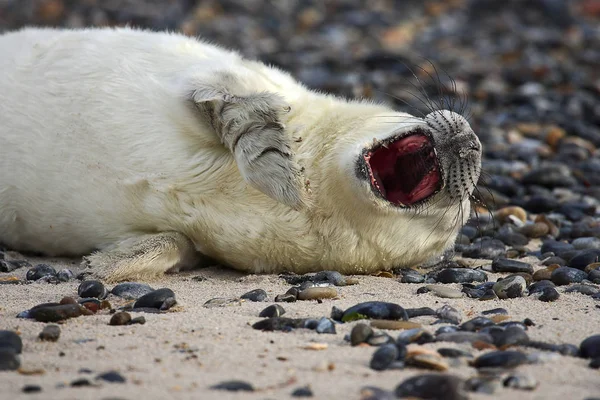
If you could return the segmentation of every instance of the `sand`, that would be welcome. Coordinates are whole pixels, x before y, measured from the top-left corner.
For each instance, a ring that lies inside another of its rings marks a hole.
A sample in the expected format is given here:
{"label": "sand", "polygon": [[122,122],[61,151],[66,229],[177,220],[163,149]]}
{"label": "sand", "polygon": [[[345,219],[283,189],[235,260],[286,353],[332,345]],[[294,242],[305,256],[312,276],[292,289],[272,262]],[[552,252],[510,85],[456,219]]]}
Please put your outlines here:
{"label": "sand", "polygon": [[[410,368],[377,372],[367,366],[375,347],[352,347],[342,339],[357,322],[337,325],[337,334],[323,334],[301,329],[290,333],[257,331],[251,328],[261,310],[273,302],[255,303],[246,301],[240,305],[209,309],[202,306],[205,301],[217,297],[237,297],[251,289],[262,288],[268,292],[270,300],[291,286],[276,275],[245,275],[219,266],[168,276],[151,284],[156,288],[169,287],[176,293],[179,306],[170,312],[159,314],[144,313],[146,325],[108,326],[108,313],[71,319],[62,324],[59,342],[41,342],[37,338],[45,323],[15,318],[17,313],[37,304],[76,295],[78,281],[60,284],[0,285],[0,328],[19,331],[24,344],[21,372],[0,372],[0,399],[138,399],[140,395],[147,399],[287,399],[295,388],[310,385],[316,399],[360,399],[360,388],[370,385],[392,390],[404,379],[427,371]],[[395,302],[405,307],[439,307],[446,303],[462,311],[464,320],[478,315],[480,311],[498,307],[507,308],[513,321],[531,318],[537,325],[528,330],[529,338],[555,343],[579,343],[588,336],[600,333],[600,303],[582,294],[563,294],[555,303],[545,303],[533,298],[487,301],[468,299],[442,299],[430,294],[416,295],[418,284],[402,284],[391,278],[359,276],[357,285],[338,288],[340,298],[321,302],[303,301],[283,305],[289,317],[329,317],[332,306],[346,308],[360,302],[374,300]],[[551,357],[545,363],[518,367],[517,371],[533,375],[540,383],[534,392],[500,388],[494,395],[470,394],[472,399],[580,399],[600,395],[600,371],[589,368],[587,360],[547,353]],[[209,386],[232,379],[246,380],[258,390],[253,393],[234,393],[210,390]],[[110,370],[117,370],[128,379],[124,384],[97,382],[94,376]],[[58,268],[76,267],[78,260],[28,258],[33,263],[46,262]],[[450,372],[465,377],[475,376],[477,370],[464,365],[451,367]],[[96,383],[93,387],[69,387],[70,382],[85,377]],[[432,332],[437,328],[432,317],[413,318]],[[42,393],[24,394],[21,390],[25,384],[41,385]],[[463,347],[478,355],[482,352],[463,346],[445,343],[424,345],[429,348],[448,347]],[[315,343],[327,344],[325,350],[310,350],[305,348]],[[21,269],[5,275],[24,277],[26,270]],[[205,280],[192,280],[201,275]],[[112,295],[109,300],[118,303]]]}

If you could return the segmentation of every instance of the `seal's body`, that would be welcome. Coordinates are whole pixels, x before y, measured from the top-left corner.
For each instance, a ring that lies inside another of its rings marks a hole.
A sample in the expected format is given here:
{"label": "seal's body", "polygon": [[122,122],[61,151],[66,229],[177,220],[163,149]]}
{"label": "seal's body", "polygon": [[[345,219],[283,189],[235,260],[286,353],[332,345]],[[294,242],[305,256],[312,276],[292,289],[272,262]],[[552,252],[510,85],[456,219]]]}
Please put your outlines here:
{"label": "seal's body", "polygon": [[15,250],[40,252],[50,255],[85,256],[92,272],[109,280],[146,279],[169,270],[196,265],[200,253],[234,268],[250,272],[313,271],[332,268],[344,273],[363,273],[421,263],[452,246],[456,233],[469,211],[469,196],[479,175],[481,146],[465,120],[454,112],[437,110],[422,119],[365,102],[352,102],[310,91],[282,71],[243,58],[237,54],[181,35],[126,29],[99,29],[77,30],[29,29],[0,35],[0,242]]}

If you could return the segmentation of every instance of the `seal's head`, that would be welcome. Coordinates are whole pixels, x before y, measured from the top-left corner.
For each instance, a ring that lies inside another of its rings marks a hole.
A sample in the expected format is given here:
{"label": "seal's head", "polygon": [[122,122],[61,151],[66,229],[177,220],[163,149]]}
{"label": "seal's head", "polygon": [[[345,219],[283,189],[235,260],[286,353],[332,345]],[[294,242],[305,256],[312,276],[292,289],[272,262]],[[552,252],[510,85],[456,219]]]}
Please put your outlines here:
{"label": "seal's head", "polygon": [[359,186],[368,187],[369,194],[375,196],[382,206],[412,209],[445,199],[442,203],[468,201],[478,179],[481,167],[481,144],[465,118],[455,112],[440,110],[429,113],[421,122],[413,117],[407,117],[407,121],[381,139],[374,139],[371,145],[363,147],[355,162]]}

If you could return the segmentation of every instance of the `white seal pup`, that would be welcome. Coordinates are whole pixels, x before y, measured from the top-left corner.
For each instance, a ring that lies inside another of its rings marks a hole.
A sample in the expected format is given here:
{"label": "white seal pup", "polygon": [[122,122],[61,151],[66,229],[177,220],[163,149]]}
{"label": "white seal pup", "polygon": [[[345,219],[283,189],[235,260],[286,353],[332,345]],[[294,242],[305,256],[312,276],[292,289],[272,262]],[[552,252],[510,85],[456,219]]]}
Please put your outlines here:
{"label": "white seal pup", "polygon": [[422,119],[365,101],[350,101],[308,90],[284,72],[184,35],[129,29],[56,30],[31,28],[0,35],[0,242],[15,250],[40,252],[52,256],[83,256],[92,273],[111,281],[150,279],[162,273],[196,265],[203,254],[236,269],[255,273],[306,272],[328,269],[356,275],[421,263],[452,247],[458,230],[470,212],[470,197],[481,170],[481,144],[463,116],[447,110],[434,110]]}

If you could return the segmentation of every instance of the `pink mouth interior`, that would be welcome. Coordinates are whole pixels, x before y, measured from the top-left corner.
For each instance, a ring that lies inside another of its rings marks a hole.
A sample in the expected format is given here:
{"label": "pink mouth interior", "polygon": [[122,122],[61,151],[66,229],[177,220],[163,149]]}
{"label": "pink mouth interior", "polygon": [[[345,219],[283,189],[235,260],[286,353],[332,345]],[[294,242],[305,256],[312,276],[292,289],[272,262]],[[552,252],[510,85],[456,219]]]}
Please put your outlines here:
{"label": "pink mouth interior", "polygon": [[441,179],[436,157],[433,146],[428,137],[421,134],[413,134],[382,146],[368,153],[364,157],[370,171],[370,176],[373,187],[377,189],[384,198],[395,205],[411,205],[424,199],[436,193]]}

